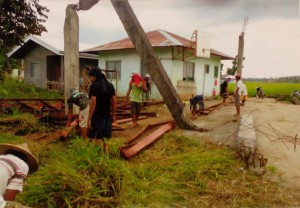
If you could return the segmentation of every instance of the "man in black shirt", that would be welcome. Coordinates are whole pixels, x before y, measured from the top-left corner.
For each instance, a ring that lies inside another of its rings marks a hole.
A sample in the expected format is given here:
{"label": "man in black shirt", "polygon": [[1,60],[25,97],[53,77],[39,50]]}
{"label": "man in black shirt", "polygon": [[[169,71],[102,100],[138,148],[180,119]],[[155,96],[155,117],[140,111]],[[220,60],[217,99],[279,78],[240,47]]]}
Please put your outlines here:
{"label": "man in black shirt", "polygon": [[[88,120],[88,126],[89,132],[88,134],[90,139],[95,139],[96,143],[100,143],[104,138],[111,138],[112,134],[112,122],[115,122],[116,106],[116,98],[114,86],[107,80],[105,76],[101,71],[99,67],[94,67],[89,71],[89,75],[92,82],[89,93],[90,103],[90,108]],[[107,147],[105,143],[103,143],[105,151],[107,151]]]}
{"label": "man in black shirt", "polygon": [[89,100],[87,96],[83,93],[78,91],[76,88],[72,88],[71,90],[70,88],[70,96],[67,101],[68,107],[68,117],[67,126],[70,126],[71,124],[71,120],[73,116],[73,104],[77,105],[80,109],[78,120],[79,120],[79,125],[81,129],[81,135],[83,139],[86,139],[87,137],[87,125],[89,110]]}
{"label": "man in black shirt", "polygon": [[227,102],[226,101],[226,97],[227,99],[229,95],[228,86],[228,81],[229,83],[231,79],[230,79],[228,76],[220,86],[220,95],[223,99],[223,103]]}

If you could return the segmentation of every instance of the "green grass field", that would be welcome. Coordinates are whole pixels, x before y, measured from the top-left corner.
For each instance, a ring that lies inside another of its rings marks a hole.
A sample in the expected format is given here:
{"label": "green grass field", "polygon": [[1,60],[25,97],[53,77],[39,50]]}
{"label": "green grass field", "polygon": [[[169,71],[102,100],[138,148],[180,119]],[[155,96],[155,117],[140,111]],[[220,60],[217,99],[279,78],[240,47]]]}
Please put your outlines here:
{"label": "green grass field", "polygon": [[[251,97],[255,96],[255,91],[257,86],[262,85],[262,88],[266,97],[276,98],[280,98],[282,100],[289,100],[290,96],[294,90],[300,90],[300,83],[277,83],[249,82],[243,82],[246,84],[248,93],[248,96]],[[231,94],[232,92],[233,94],[235,87],[235,83],[230,83],[228,87]]]}

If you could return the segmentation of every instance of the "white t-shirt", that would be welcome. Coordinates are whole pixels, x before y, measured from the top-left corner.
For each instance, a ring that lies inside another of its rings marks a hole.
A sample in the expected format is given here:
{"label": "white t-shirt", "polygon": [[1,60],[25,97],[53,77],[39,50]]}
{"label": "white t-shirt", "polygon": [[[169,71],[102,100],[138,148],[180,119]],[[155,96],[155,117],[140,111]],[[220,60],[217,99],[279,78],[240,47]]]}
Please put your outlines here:
{"label": "white t-shirt", "polygon": [[27,175],[29,171],[29,167],[28,166],[24,161],[17,157],[13,155],[7,154],[9,155],[0,155],[0,208],[4,207],[6,203],[3,198],[3,197],[5,193],[6,189],[16,190],[20,192],[22,192],[23,188],[23,182]]}
{"label": "white t-shirt", "polygon": [[235,92],[238,87],[239,89],[237,93],[240,95],[238,96],[241,96],[243,85],[242,81],[240,80],[236,83],[236,87]]}
{"label": "white t-shirt", "polygon": [[246,96],[248,95],[247,90],[247,88],[245,84],[243,83],[242,82],[242,86],[241,91],[242,89],[241,95]]}

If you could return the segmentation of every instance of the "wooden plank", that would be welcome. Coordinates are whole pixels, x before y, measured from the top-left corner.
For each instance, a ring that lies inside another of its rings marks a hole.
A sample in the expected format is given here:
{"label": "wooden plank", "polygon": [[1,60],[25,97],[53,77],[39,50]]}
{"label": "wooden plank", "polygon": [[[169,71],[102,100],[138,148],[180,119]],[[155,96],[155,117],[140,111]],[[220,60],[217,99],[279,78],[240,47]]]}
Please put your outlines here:
{"label": "wooden plank", "polygon": [[148,129],[149,129],[150,125],[146,125],[148,126],[143,127],[136,135],[129,139],[130,140],[125,141],[125,144],[129,144],[136,140],[138,137]]}
{"label": "wooden plank", "polygon": [[120,151],[122,156],[128,159],[133,156],[135,155],[148,146],[159,139],[163,134],[169,131],[174,128],[176,124],[175,122],[171,122],[163,125],[152,133],[136,144],[129,147],[121,147]]}
{"label": "wooden plank", "polygon": [[[127,118],[125,119],[117,120],[116,123],[119,124],[128,122],[132,121],[132,118]],[[140,120],[148,119],[147,118],[147,116],[141,116],[137,119]]]}

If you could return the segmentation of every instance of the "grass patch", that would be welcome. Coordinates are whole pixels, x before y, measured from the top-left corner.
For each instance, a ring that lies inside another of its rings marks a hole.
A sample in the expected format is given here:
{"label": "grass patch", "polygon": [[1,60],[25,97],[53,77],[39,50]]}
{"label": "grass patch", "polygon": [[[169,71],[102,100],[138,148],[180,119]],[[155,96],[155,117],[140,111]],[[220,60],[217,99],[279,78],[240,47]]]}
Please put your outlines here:
{"label": "grass patch", "polygon": [[[26,180],[23,193],[18,195],[17,201],[32,207],[128,207],[233,207],[260,207],[287,206],[291,203],[284,189],[262,177],[255,176],[241,169],[244,165],[241,161],[237,160],[234,152],[226,148],[218,148],[201,144],[193,139],[179,135],[175,131],[168,134],[149,149],[136,156],[130,161],[125,160],[120,157],[118,150],[121,144],[111,139],[110,156],[103,153],[102,149],[98,146],[80,139],[75,139],[65,143],[58,142],[49,144],[41,143],[30,143],[30,147],[36,155],[40,163],[40,169]],[[0,141],[4,143],[3,135]]]}
{"label": "grass patch", "polygon": [[0,82],[0,97],[3,98],[11,99],[16,98],[24,99],[33,98],[46,99],[50,98],[52,99],[63,98],[63,96],[62,92],[56,91],[51,91],[51,92],[45,89],[41,89],[22,81],[15,80],[7,78]]}
{"label": "grass patch", "polygon": [[17,135],[25,135],[31,133],[42,132],[46,132],[52,129],[43,125],[42,125],[34,115],[27,113],[22,113],[24,114],[18,113],[13,113],[12,115],[0,114],[0,130],[3,131],[14,133]]}

